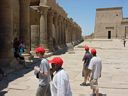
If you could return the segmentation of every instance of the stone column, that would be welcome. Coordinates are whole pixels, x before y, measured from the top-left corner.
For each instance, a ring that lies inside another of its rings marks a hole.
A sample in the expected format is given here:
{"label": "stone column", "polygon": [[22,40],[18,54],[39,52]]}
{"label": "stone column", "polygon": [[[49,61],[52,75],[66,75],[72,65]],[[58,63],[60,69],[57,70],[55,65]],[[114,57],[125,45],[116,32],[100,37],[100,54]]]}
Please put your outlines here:
{"label": "stone column", "polygon": [[68,18],[68,41],[67,45],[68,49],[68,53],[74,53],[74,48],[71,41],[72,39],[71,35],[72,36],[71,32],[72,34],[72,25],[70,20]]}
{"label": "stone column", "polygon": [[71,23],[70,21],[69,28],[69,42],[72,43],[72,28]]}
{"label": "stone column", "polygon": [[48,40],[47,27],[47,16],[48,6],[39,6],[40,14],[41,14],[40,19],[40,46],[44,47],[44,48],[48,49]]}
{"label": "stone column", "polygon": [[64,47],[64,24],[65,26],[64,22],[64,18],[62,16],[62,29],[61,34],[62,38],[61,36],[62,40],[61,38],[62,44]]}
{"label": "stone column", "polygon": [[53,36],[55,40],[55,47],[57,47],[58,43],[58,15],[55,11],[53,19],[53,23],[55,27],[55,34],[54,32]]}
{"label": "stone column", "polygon": [[75,40],[77,43],[77,29],[76,27],[75,34]]}
{"label": "stone column", "polygon": [[33,50],[38,46],[39,42],[39,25],[31,25],[31,49]]}
{"label": "stone column", "polygon": [[63,25],[64,30],[63,28],[64,32],[63,34],[63,38],[64,42],[63,40],[64,45],[66,45],[66,21],[64,18]]}
{"label": "stone column", "polygon": [[67,25],[66,38],[66,43],[70,43],[70,26],[69,21],[67,21]]}
{"label": "stone column", "polygon": [[10,64],[14,58],[13,53],[12,47],[13,33],[13,23],[12,8],[12,1],[10,0],[0,0],[0,66],[10,67],[9,66]]}
{"label": "stone column", "polygon": [[50,51],[53,51],[53,30],[54,30],[53,26],[54,28],[53,23],[53,14],[54,14],[51,9],[49,11],[48,9],[47,22],[47,26],[48,30],[47,28],[48,36],[48,46]]}
{"label": "stone column", "polygon": [[77,33],[77,29],[75,23],[74,26],[74,41],[76,45],[77,43],[77,38],[76,40]]}
{"label": "stone column", "polygon": [[73,38],[74,30],[73,23],[71,21],[71,43],[73,43]]}
{"label": "stone column", "polygon": [[59,15],[58,22],[58,44],[61,45],[61,17]]}
{"label": "stone column", "polygon": [[30,1],[28,0],[20,0],[20,37],[24,42],[27,49],[30,49],[30,38],[31,40],[30,31],[30,10],[29,5]]}
{"label": "stone column", "polygon": [[61,45],[64,46],[64,19],[65,18],[61,17]]}
{"label": "stone column", "polygon": [[66,43],[68,43],[68,24],[66,19],[65,24],[66,22],[65,27],[65,33]]}
{"label": "stone column", "polygon": [[60,28],[60,44],[62,47],[63,43],[63,18],[61,16],[60,21],[60,25],[61,23]]}
{"label": "stone column", "polygon": [[79,27],[77,27],[77,35],[78,33],[77,41],[80,41],[81,37],[81,33]]}
{"label": "stone column", "polygon": [[72,42],[74,46],[75,40],[74,39],[75,31],[74,24],[72,24]]}
{"label": "stone column", "polygon": [[60,16],[60,45],[63,46],[63,18],[64,17]]}

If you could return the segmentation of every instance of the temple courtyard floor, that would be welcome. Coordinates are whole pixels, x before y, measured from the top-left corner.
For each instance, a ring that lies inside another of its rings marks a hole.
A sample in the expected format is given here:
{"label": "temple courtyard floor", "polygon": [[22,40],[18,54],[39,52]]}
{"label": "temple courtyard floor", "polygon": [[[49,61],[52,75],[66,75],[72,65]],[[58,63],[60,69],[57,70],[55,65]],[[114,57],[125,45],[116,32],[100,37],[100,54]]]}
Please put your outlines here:
{"label": "temple courtyard floor", "polygon": [[[64,61],[64,65],[63,67],[68,73],[70,78],[70,82],[73,95],[71,96],[90,96],[90,95],[92,91],[90,88],[90,86],[80,86],[80,82],[81,84],[83,82],[82,71],[82,66],[83,64],[82,59],[85,52],[83,47],[85,44],[91,47],[92,48],[96,48],[97,52],[97,55],[101,57],[102,61],[102,75],[100,79],[99,80],[100,94],[101,92],[102,96],[128,96],[128,43],[126,41],[126,47],[123,46],[123,41],[119,39],[108,40],[94,39],[89,39],[76,46],[72,52],[67,52],[64,54],[51,56],[47,58],[50,59],[56,56],[58,56],[62,57]],[[29,67],[31,68],[21,70],[10,74],[0,82],[1,91],[0,92],[0,96],[35,96],[36,90],[38,86],[38,81],[35,76],[33,72],[33,66]]]}

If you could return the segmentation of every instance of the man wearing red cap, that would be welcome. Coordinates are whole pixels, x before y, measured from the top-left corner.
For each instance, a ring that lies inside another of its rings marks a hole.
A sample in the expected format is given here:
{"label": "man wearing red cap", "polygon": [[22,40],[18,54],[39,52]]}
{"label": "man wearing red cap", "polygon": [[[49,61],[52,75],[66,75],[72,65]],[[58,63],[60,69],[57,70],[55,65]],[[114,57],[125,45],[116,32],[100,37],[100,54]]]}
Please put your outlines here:
{"label": "man wearing red cap", "polygon": [[93,47],[93,49],[91,49],[91,53],[93,56],[88,67],[88,69],[89,69],[91,73],[90,80],[90,86],[93,91],[93,94],[96,94],[96,96],[99,96],[99,89],[98,84],[98,80],[101,76],[101,72],[102,68],[101,58],[96,55],[96,51]]}
{"label": "man wearing red cap", "polygon": [[39,86],[36,93],[36,96],[51,96],[50,87],[50,68],[48,62],[44,57],[45,49],[41,47],[39,47],[35,49],[35,51],[37,55],[37,57],[38,55],[41,60],[41,63],[39,67],[37,66],[34,67],[34,72],[36,76],[39,80]]}
{"label": "man wearing red cap", "polygon": [[52,64],[52,68],[53,66],[55,70],[55,74],[51,83],[51,92],[52,96],[72,96],[72,93],[70,88],[69,77],[67,73],[68,72],[64,72],[66,71],[62,68],[63,62],[63,60],[59,57],[54,57],[53,59],[48,62]]}
{"label": "man wearing red cap", "polygon": [[89,52],[89,48],[86,44],[85,46],[85,51],[86,51],[84,56],[82,60],[83,62],[84,60],[83,67],[82,74],[84,77],[84,82],[79,85],[83,86],[87,86],[87,84],[86,83],[89,76],[89,72],[90,72],[88,68],[88,66],[92,57],[91,53]]}

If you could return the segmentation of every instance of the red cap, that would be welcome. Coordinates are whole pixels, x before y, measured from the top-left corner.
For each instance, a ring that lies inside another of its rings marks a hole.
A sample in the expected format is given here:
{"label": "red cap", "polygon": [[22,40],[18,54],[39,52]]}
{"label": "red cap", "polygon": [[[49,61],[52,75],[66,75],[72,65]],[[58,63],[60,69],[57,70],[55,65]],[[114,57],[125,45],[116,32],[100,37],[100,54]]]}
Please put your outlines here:
{"label": "red cap", "polygon": [[51,63],[61,66],[63,65],[63,60],[59,57],[55,57],[51,60],[49,60],[49,63],[53,64]]}
{"label": "red cap", "polygon": [[91,53],[92,55],[96,55],[96,51],[93,47],[93,49],[91,49]]}
{"label": "red cap", "polygon": [[85,46],[85,50],[88,51],[89,51],[89,48],[86,44]]}
{"label": "red cap", "polygon": [[35,49],[35,52],[38,53],[45,53],[45,49],[43,47],[39,47]]}

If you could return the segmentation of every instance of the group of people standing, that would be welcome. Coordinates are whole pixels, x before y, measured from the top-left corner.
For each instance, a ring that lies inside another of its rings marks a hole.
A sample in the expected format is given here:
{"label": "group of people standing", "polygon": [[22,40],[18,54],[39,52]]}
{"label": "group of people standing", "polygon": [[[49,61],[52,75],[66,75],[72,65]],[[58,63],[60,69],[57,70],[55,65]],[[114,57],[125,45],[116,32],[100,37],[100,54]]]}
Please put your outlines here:
{"label": "group of people standing", "polygon": [[[34,73],[39,80],[39,85],[36,94],[36,96],[72,96],[72,94],[69,81],[69,77],[66,71],[62,68],[64,61],[59,57],[55,57],[51,60],[47,60],[45,57],[44,59],[45,49],[41,47],[39,47],[35,49],[35,51],[37,55],[40,58],[41,62],[39,66],[35,66],[34,69]],[[87,80],[89,80],[90,86],[93,91],[93,94],[96,94],[94,95],[99,96],[98,80],[101,76],[102,65],[101,62],[101,58],[96,55],[97,52],[96,51],[93,47],[91,50],[91,54],[89,51],[89,48],[86,44],[85,49],[85,54],[83,58],[84,63],[83,66],[83,71],[84,81],[81,85],[80,83],[81,86],[86,86],[87,84]],[[51,69],[50,67],[51,64]]]}
{"label": "group of people standing", "polygon": [[[92,94],[95,96],[99,96],[99,93],[98,80],[101,76],[102,65],[101,58],[98,56],[97,55],[96,49],[92,48],[91,51],[92,52],[89,52],[89,48],[86,44],[85,46],[85,51],[86,51],[84,56],[82,60],[83,62],[84,60],[83,66],[82,75],[84,78],[84,82],[79,85],[83,86],[87,86],[90,85],[91,89],[93,90]],[[89,82],[89,83],[88,85],[87,83],[87,79]]]}
{"label": "group of people standing", "polygon": [[25,50],[25,44],[24,46],[23,40],[20,39],[20,40],[16,37],[15,39],[14,37],[13,46],[13,50],[14,56],[19,63],[20,64],[24,66],[26,68],[27,68],[25,60],[23,55],[21,55],[25,52],[24,48]]}
{"label": "group of people standing", "polygon": [[[39,84],[36,94],[36,96],[72,96],[72,94],[69,81],[69,77],[66,71],[62,68],[63,62],[62,58],[58,57],[54,57],[53,59],[48,61],[46,58],[44,58],[45,49],[41,47],[39,47],[35,49],[35,51],[37,55],[41,60],[41,64],[39,66],[35,66],[34,68],[34,72],[36,76],[39,80]],[[51,65],[51,70],[50,67],[50,63]]]}
{"label": "group of people standing", "polygon": [[13,44],[13,48],[14,56],[17,60],[20,59],[24,59],[22,55],[24,51],[25,45],[24,47],[23,40],[19,40],[16,36],[16,38],[14,38]]}
{"label": "group of people standing", "polygon": [[[20,64],[21,62],[25,64],[24,65],[26,68],[24,58],[22,55],[23,51],[24,53],[24,48],[25,48],[22,40],[20,40],[16,37],[15,39],[14,37],[13,44],[13,49],[14,57],[15,57],[17,61],[19,61]],[[4,72],[4,71],[1,67],[0,65],[0,80],[4,79],[2,78],[6,76],[7,76],[6,72]]]}

